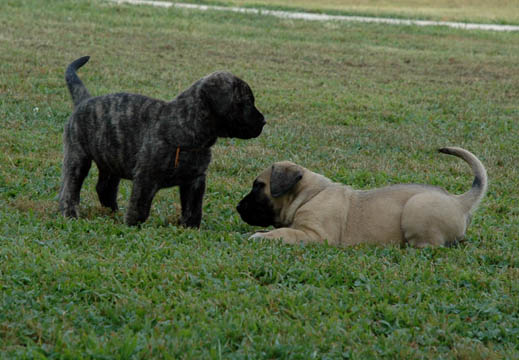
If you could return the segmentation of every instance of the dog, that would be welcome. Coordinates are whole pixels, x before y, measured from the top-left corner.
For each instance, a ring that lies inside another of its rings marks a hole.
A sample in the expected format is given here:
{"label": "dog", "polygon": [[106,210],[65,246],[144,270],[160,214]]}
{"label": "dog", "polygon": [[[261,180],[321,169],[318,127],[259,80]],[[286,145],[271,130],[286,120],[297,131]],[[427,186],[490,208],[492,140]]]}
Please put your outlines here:
{"label": "dog", "polygon": [[131,196],[124,221],[129,225],[138,225],[148,218],[153,198],[159,189],[175,186],[179,186],[181,205],[180,225],[199,228],[202,216],[202,204],[206,183],[206,171],[211,159],[211,147],[219,137],[249,139],[259,136],[266,122],[264,116],[255,106],[254,96],[248,84],[229,72],[214,72],[197,81],[171,101],[167,102],[136,94],[120,93],[92,97],[76,73],[90,58],[86,56],[73,61],[66,69],[65,78],[75,108],[64,129],[64,155],[61,187],[59,197],[59,209],[65,217],[77,217],[81,186],[90,169],[92,161],[96,163],[99,173],[96,189],[101,204],[117,212],[117,195],[120,179],[133,180]]}
{"label": "dog", "polygon": [[452,246],[463,239],[472,214],[485,194],[488,182],[485,168],[479,159],[468,151],[457,147],[448,147],[438,150],[443,153],[460,157],[470,165],[475,177],[471,189],[462,195],[452,195],[440,187],[416,184],[400,184],[367,191],[355,190],[348,186],[336,183],[323,176],[290,162],[278,162],[263,171],[254,181],[252,190],[238,203],[237,210],[244,221],[251,225],[266,227],[272,225],[277,229],[266,232],[256,232],[251,238],[281,239],[285,243],[325,243],[337,246],[345,246],[359,244],[389,244],[410,245],[418,248],[444,246]]}

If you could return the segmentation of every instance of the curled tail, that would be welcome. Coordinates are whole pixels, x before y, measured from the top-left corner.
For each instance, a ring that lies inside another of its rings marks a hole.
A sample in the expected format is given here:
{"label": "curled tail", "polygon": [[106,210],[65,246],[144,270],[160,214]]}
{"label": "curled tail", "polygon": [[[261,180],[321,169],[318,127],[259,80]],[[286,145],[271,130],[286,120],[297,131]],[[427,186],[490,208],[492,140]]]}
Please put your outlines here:
{"label": "curled tail", "polygon": [[439,149],[439,152],[459,157],[466,161],[471,167],[475,177],[471,189],[467,192],[458,196],[466,212],[470,212],[476,208],[487,191],[488,181],[486,170],[484,166],[476,156],[467,150],[457,147],[448,147]]}
{"label": "curled tail", "polygon": [[83,83],[79,78],[76,73],[77,70],[85,64],[89,60],[90,56],[84,56],[70,63],[66,70],[65,74],[65,78],[68,88],[73,100],[75,107],[80,103],[86,99],[90,98],[91,96]]}

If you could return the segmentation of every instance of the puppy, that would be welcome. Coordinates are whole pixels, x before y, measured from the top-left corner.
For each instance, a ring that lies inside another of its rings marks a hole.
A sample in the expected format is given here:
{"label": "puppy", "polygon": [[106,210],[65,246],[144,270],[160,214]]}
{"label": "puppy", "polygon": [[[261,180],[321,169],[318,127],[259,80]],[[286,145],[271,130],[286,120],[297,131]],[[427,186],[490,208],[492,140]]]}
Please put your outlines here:
{"label": "puppy", "polygon": [[462,158],[471,166],[475,176],[471,190],[461,195],[452,195],[443,189],[435,186],[412,184],[394,185],[372,190],[360,191],[331,181],[323,176],[290,162],[279,162],[264,170],[254,181],[252,191],[238,204],[237,209],[242,219],[249,224],[266,227],[272,225],[278,229],[256,233],[251,238],[281,239],[286,243],[292,244],[296,243],[327,242],[332,245],[343,246],[365,243],[372,244],[409,244],[418,248],[429,246],[450,246],[463,239],[472,214],[486,192],[487,186],[487,175],[483,164],[469,151],[456,147],[439,149],[440,152]]}
{"label": "puppy", "polygon": [[125,218],[127,225],[136,225],[148,219],[153,197],[159,189],[179,185],[182,211],[180,224],[189,227],[199,227],[202,215],[202,203],[206,182],[206,171],[211,159],[211,147],[219,137],[232,137],[247,139],[259,136],[265,123],[264,117],[255,106],[253,93],[247,83],[228,72],[215,72],[197,81],[173,100],[168,102],[130,93],[117,93],[93,98],[75,72],[90,59],[86,56],[76,60],[69,65],[65,74],[66,82],[74,103],[75,109],[64,129],[64,156],[61,188],[59,198],[60,211],[67,217],[77,217],[81,186],[94,160],[99,170],[99,177],[96,188],[100,203],[114,211],[118,209],[116,198],[120,179],[133,180],[132,192]]}

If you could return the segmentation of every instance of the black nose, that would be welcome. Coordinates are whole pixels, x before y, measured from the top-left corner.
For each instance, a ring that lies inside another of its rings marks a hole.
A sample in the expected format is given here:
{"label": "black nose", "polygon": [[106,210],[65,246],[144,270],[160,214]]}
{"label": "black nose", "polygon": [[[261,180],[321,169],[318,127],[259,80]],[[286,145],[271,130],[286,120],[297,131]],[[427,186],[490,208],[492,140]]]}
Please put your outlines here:
{"label": "black nose", "polygon": [[238,204],[236,208],[238,212],[240,212],[247,206],[243,205],[245,204],[241,202],[239,203]]}
{"label": "black nose", "polygon": [[266,123],[265,117],[264,116],[259,110],[255,109],[256,115],[256,117],[258,121],[258,123],[261,123],[263,125],[267,124]]}

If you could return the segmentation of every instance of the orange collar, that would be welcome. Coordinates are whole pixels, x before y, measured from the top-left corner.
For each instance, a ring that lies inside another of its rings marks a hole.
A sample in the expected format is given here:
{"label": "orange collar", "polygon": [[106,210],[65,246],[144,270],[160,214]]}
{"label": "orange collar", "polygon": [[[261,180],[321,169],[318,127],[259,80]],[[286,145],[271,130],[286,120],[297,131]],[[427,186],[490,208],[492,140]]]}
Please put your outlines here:
{"label": "orange collar", "polygon": [[177,168],[178,167],[179,159],[180,151],[180,147],[177,147],[176,152],[174,166],[174,168]]}
{"label": "orange collar", "polygon": [[[175,156],[174,167],[175,169],[178,168],[179,163],[179,159],[181,148],[180,146],[177,146]],[[183,151],[189,151],[196,152],[205,150],[208,148],[183,148]]]}

